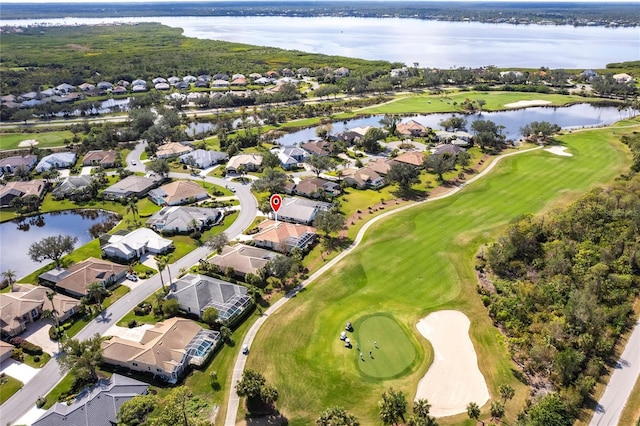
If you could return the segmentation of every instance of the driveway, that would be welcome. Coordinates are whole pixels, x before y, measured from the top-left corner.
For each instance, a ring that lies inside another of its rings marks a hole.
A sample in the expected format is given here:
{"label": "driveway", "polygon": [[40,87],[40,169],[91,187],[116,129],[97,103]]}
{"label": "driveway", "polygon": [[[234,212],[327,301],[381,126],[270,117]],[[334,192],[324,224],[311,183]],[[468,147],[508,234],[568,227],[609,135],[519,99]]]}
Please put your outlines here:
{"label": "driveway", "polygon": [[50,339],[49,334],[49,330],[52,325],[51,320],[40,320],[31,326],[26,332],[20,336],[23,337],[28,341],[41,347],[43,351],[53,356],[58,353],[58,343]]}
{"label": "driveway", "polygon": [[43,415],[48,411],[35,406],[15,422],[16,425],[30,425],[40,418]]}
{"label": "driveway", "polygon": [[0,364],[0,373],[4,373],[9,376],[21,381],[24,384],[28,383],[39,371],[39,369],[34,368],[20,362],[18,362],[12,359],[9,359]]}

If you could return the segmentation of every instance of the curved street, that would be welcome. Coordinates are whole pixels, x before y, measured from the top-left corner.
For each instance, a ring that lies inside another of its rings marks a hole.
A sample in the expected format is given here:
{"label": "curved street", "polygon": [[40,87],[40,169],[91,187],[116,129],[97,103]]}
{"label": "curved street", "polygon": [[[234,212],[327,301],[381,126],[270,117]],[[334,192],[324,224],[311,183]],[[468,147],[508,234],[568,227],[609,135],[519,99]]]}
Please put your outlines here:
{"label": "curved street", "polygon": [[[38,374],[0,407],[0,424],[4,425],[13,423],[35,406],[37,399],[47,394],[65,375],[60,371],[58,362],[54,359],[38,371]],[[155,274],[142,285],[138,286],[118,300],[79,332],[75,337],[79,339],[86,339],[97,333],[103,335],[106,331],[139,303],[161,288],[161,282],[159,274]],[[206,177],[206,182],[235,189],[235,193],[239,200],[241,206],[238,217],[225,232],[230,241],[236,238],[253,223],[257,210],[257,202],[251,193],[250,186],[213,177]],[[167,267],[174,271],[174,277],[181,268],[190,268],[212,252],[204,245],[192,251]],[[140,161],[140,155],[144,149],[144,144],[137,144],[136,149],[127,156],[128,169],[144,172],[144,166]],[[187,174],[177,173],[171,173],[169,177],[180,178],[201,179]],[[131,161],[136,161],[137,166],[131,166]]]}

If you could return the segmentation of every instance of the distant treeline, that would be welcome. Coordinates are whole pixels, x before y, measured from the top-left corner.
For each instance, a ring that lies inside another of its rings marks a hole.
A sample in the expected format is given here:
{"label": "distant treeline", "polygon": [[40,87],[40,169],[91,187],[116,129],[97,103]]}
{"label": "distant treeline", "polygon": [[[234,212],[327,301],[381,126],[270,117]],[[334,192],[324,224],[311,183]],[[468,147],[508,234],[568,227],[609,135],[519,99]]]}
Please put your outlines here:
{"label": "distant treeline", "polygon": [[148,16],[294,16],[301,17],[334,16],[368,17],[375,18],[394,17],[452,21],[468,20],[481,22],[523,24],[542,22],[546,23],[576,25],[640,25],[640,10],[635,3],[623,3],[519,2],[430,2],[396,1],[369,2],[357,1],[344,2],[330,1],[311,2],[307,1],[244,1],[238,2],[222,1],[218,2],[99,3],[84,3],[50,4],[42,3],[2,4],[2,19],[23,19],[77,17],[125,17]]}

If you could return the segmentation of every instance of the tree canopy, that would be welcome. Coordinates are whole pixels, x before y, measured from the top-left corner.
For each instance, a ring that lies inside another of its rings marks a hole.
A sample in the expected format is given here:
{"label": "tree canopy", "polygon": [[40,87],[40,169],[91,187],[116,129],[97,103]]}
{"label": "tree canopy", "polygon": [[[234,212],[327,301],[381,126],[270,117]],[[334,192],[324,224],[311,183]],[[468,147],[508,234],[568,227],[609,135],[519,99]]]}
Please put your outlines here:
{"label": "tree canopy", "polygon": [[94,383],[98,380],[97,371],[97,367],[102,361],[102,351],[101,346],[102,338],[97,332],[94,336],[86,340],[68,339],[63,340],[61,350],[61,355],[59,356],[58,361],[63,371],[67,371],[72,370],[77,380],[86,383]]}
{"label": "tree canopy", "polygon": [[60,261],[63,255],[70,253],[74,250],[75,244],[78,240],[78,238],[67,235],[58,235],[56,236],[46,237],[41,241],[32,243],[29,248],[28,253],[30,257],[33,261],[40,262],[46,259],[52,260],[57,268],[61,266]]}
{"label": "tree canopy", "polygon": [[348,413],[344,408],[335,406],[327,409],[321,413],[320,417],[316,421],[316,425],[321,426],[359,426],[360,424],[357,418],[353,415]]}
{"label": "tree canopy", "polygon": [[419,177],[420,173],[418,169],[411,165],[403,163],[396,163],[391,166],[384,180],[389,184],[398,184],[401,191],[408,192],[413,184],[419,183],[420,181]]}

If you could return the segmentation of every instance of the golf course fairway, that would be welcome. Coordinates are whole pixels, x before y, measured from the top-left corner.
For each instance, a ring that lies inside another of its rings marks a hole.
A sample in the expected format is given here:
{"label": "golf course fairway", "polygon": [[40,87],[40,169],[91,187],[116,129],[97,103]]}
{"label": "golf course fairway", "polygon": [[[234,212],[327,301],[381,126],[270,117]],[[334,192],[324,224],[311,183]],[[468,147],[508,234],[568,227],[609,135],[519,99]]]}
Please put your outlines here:
{"label": "golf course fairway", "polygon": [[[321,411],[335,405],[344,407],[364,424],[379,424],[377,405],[382,393],[392,387],[403,392],[410,401],[432,360],[433,352],[427,340],[417,337],[416,323],[431,312],[444,309],[456,309],[470,318],[470,336],[478,357],[478,364],[493,398],[502,383],[511,384],[516,390],[516,397],[506,404],[506,419],[514,420],[528,394],[527,389],[514,376],[515,365],[511,361],[504,339],[492,323],[476,291],[474,258],[481,246],[489,242],[508,223],[524,214],[542,214],[552,208],[570,202],[594,186],[611,181],[629,167],[630,152],[619,140],[619,136],[639,129],[640,120],[632,120],[613,127],[572,133],[557,138],[572,156],[560,156],[544,150],[537,150],[505,158],[489,173],[451,197],[425,203],[398,213],[372,226],[359,246],[331,270],[269,317],[256,337],[247,367],[263,372],[269,383],[278,389],[280,397],[276,405],[292,426],[313,424]],[[416,351],[416,359],[411,368],[399,377],[390,379],[363,373],[354,360],[354,352],[346,350],[337,337],[346,322],[381,312],[388,313],[407,331]],[[467,419],[466,414],[438,419],[439,424],[461,424]]]}

